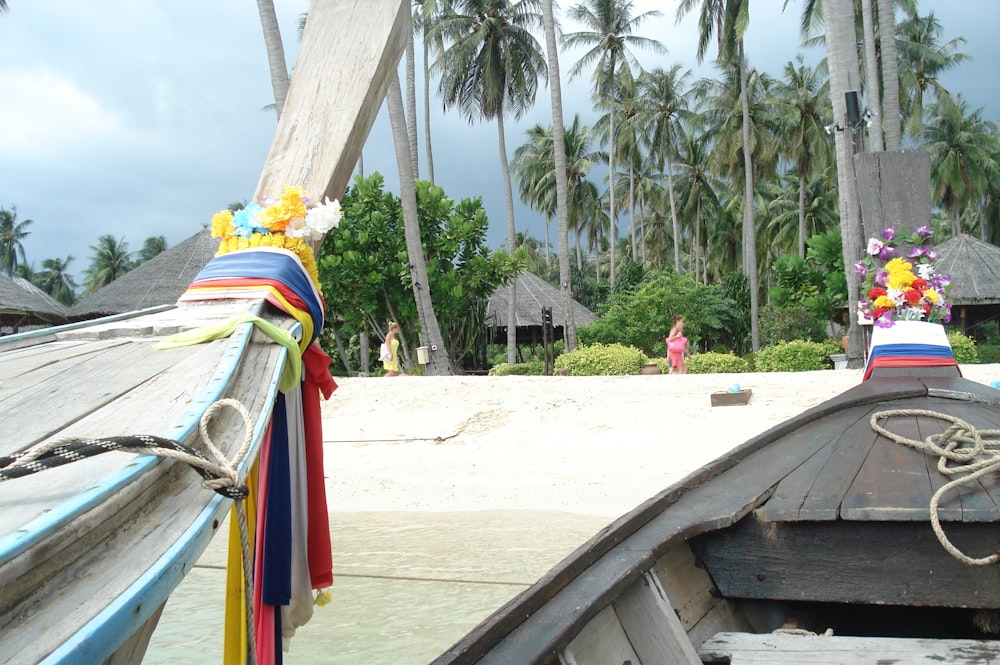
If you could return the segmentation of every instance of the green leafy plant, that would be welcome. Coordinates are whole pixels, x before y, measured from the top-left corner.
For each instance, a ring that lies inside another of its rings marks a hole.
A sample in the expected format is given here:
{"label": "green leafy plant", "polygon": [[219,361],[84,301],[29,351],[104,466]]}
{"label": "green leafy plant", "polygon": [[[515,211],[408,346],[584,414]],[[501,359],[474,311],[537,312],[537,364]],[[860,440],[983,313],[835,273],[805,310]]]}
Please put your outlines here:
{"label": "green leafy plant", "polygon": [[751,371],[751,366],[748,361],[731,353],[707,352],[694,355],[686,361],[689,374],[725,373],[743,373]]}
{"label": "green leafy plant", "polygon": [[946,334],[954,356],[959,365],[966,364],[976,364],[980,362],[979,354],[974,340],[957,331],[949,331]]}
{"label": "green leafy plant", "polygon": [[525,375],[534,376],[540,376],[544,374],[544,363],[536,361],[531,362],[510,364],[504,363],[496,365],[489,370],[489,376],[495,376]]}
{"label": "green leafy plant", "polygon": [[833,367],[829,355],[842,352],[839,346],[831,342],[813,342],[801,340],[796,340],[789,342],[782,342],[776,345],[763,348],[755,355],[755,370],[765,372],[808,371],[827,369]]}
{"label": "green leafy plant", "polygon": [[572,376],[621,375],[639,374],[642,368],[647,363],[647,358],[643,352],[635,347],[618,344],[607,344],[596,343],[589,345],[580,345],[573,351],[559,356],[555,361],[555,370],[565,370]]}

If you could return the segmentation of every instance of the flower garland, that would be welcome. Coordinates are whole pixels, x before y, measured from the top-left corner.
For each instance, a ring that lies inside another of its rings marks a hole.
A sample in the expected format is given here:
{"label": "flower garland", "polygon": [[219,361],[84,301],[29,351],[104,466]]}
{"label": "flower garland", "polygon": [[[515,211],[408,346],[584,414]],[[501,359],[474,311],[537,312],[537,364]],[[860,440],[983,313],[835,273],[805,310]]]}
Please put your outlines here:
{"label": "flower garland", "polygon": [[316,262],[310,242],[321,241],[325,233],[338,226],[342,217],[342,211],[338,200],[331,201],[327,197],[322,204],[310,206],[309,197],[303,189],[287,185],[277,200],[268,200],[263,207],[253,201],[235,213],[229,210],[220,211],[213,216],[211,227],[212,236],[222,238],[217,256],[240,250],[258,247],[275,247],[290,250],[298,256],[316,287],[320,288]]}
{"label": "flower garland", "polygon": [[[945,289],[950,283],[950,276],[938,274],[935,265],[941,255],[928,247],[933,231],[928,226],[921,226],[913,234],[897,237],[893,227],[884,230],[879,238],[869,238],[865,258],[855,264],[856,270],[863,278],[862,292],[865,296],[859,303],[861,315],[880,327],[890,327],[898,320],[922,320],[947,323],[951,320],[951,304],[945,296]],[[905,258],[897,246],[900,241],[913,246]]]}

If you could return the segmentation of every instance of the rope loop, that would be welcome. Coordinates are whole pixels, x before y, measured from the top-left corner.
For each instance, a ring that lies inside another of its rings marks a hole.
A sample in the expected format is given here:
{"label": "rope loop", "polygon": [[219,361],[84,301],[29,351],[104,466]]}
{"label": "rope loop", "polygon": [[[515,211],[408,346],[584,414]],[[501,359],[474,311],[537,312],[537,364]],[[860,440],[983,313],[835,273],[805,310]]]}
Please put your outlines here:
{"label": "rope loop", "polygon": [[[976,482],[980,477],[1000,472],[1000,429],[978,429],[962,419],[943,413],[919,409],[899,409],[878,412],[872,415],[870,422],[874,431],[897,443],[938,456],[938,471],[952,479],[932,494],[929,505],[930,520],[933,530],[942,546],[955,558],[969,566],[984,566],[1000,562],[1000,552],[978,558],[972,557],[959,550],[947,537],[940,522],[939,505],[943,496],[953,489]],[[952,423],[942,433],[929,435],[922,441],[907,438],[890,431],[878,423],[893,417],[928,417]]]}

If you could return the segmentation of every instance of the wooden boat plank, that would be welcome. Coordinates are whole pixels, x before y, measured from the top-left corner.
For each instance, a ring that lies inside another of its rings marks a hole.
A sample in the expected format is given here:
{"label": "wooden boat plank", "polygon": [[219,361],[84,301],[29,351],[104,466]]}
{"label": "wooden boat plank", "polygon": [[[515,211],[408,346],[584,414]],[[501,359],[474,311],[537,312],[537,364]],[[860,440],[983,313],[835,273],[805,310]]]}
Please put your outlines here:
{"label": "wooden boat plank", "polygon": [[[6,396],[9,383],[26,375],[45,372],[52,364],[67,361],[75,356],[90,354],[101,347],[97,344],[89,344],[83,341],[60,340],[53,334],[45,341],[11,350],[5,349],[0,356],[0,361],[3,373],[0,382],[0,402]],[[109,340],[99,344],[109,346],[120,342]]]}
{"label": "wooden boat plank", "polygon": [[613,607],[624,629],[629,641],[639,658],[638,663],[663,663],[672,662],[678,665],[701,665],[701,661],[694,649],[666,593],[655,575],[647,572],[641,580],[631,586],[613,603]]}
{"label": "wooden boat plank", "polygon": [[[18,589],[6,589],[1,605],[12,611],[25,606],[45,607],[46,612],[27,616],[22,612],[6,617],[0,611],[0,623],[11,628],[0,635],[0,663],[17,662],[4,660],[9,654],[21,658],[30,655],[40,658],[52,650],[52,645],[67,642],[79,625],[64,621],[52,627],[52,618],[70,613],[83,620],[97,616],[153,566],[166,549],[178,546],[178,535],[217,495],[201,487],[201,478],[185,465],[170,460],[149,460],[171,470],[166,474],[145,474],[110,499],[77,518],[69,526],[34,548],[32,562],[13,559],[2,570],[4,578],[18,580]],[[276,384],[284,349],[272,343],[266,353],[251,353],[233,379],[246,408],[266,418],[274,398],[269,389],[260,390]],[[243,440],[242,428],[224,422],[212,428],[224,450],[234,450]],[[166,598],[163,594],[158,603],[151,603],[133,616],[137,629]],[[132,629],[118,635],[97,634],[88,645],[132,635]],[[178,583],[185,570],[171,570]],[[153,494],[162,498],[155,503],[142,498]],[[76,543],[72,552],[66,551],[66,540]],[[73,539],[63,538],[68,531],[79,532]],[[37,640],[38,631],[45,631],[46,640]],[[187,565],[193,564],[198,552],[193,553]],[[117,556],[107,556],[118,548]]]}
{"label": "wooden boat plank", "polygon": [[[708,569],[724,597],[931,607],[1000,608],[1000,566],[970,567],[952,557],[939,542],[929,525],[921,522],[762,522],[749,518],[730,528],[700,535],[692,541],[692,547]],[[944,530],[958,547],[974,556],[985,556],[996,549],[995,529],[988,523],[947,523]]]}
{"label": "wooden boat plank", "polygon": [[[932,493],[950,479],[936,469],[936,458],[924,452],[882,437],[850,491],[845,497],[842,512],[843,519],[860,520],[928,520],[929,506]],[[977,490],[985,486],[979,485],[975,491],[971,488],[949,493],[941,498],[938,513],[943,521],[979,521],[996,519],[1000,514],[992,497]],[[944,413],[981,424],[984,411],[978,403],[964,400],[932,398],[918,403],[904,401],[898,404],[898,408],[915,408]],[[914,441],[924,441],[927,435],[941,431],[943,421],[934,417],[922,415],[915,417],[895,417],[883,424],[889,431]]]}
{"label": "wooden boat plank", "polygon": [[730,663],[734,665],[773,665],[809,663],[813,665],[885,665],[889,663],[956,665],[996,662],[1000,657],[1000,641],[988,640],[863,637],[808,635],[781,633],[757,634],[725,632],[717,635],[700,647],[699,654],[705,663]]}
{"label": "wooden boat plank", "polygon": [[[805,520],[833,520],[839,518],[841,502],[845,493],[868,457],[877,436],[868,423],[869,406],[856,408],[846,412],[839,418],[835,419],[841,426],[834,448],[826,458],[826,462],[818,472],[808,492],[801,502],[801,508],[796,519]],[[764,515],[771,520],[767,505],[762,510]]]}
{"label": "wooden boat plank", "polygon": [[613,608],[608,606],[592,620],[592,630],[579,636],[569,644],[560,656],[560,660],[567,665],[604,665],[608,663],[643,663],[632,646]]}

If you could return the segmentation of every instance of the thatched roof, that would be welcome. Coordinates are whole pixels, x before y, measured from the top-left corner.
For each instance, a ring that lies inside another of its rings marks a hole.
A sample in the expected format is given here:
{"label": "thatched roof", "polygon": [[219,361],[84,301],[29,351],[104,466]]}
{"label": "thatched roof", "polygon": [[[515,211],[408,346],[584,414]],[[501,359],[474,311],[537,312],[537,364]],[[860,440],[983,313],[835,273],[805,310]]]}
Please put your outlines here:
{"label": "thatched roof", "polygon": [[950,295],[955,305],[1000,304],[1000,248],[968,235],[963,234],[952,238],[935,249],[942,255],[937,266],[938,273],[951,275]]}
{"label": "thatched roof", "polygon": [[204,229],[179,244],[170,248],[93,293],[70,308],[69,314],[72,319],[86,319],[138,310],[165,304],[173,304],[218,250],[219,239],[211,237],[209,229]]}
{"label": "thatched roof", "polygon": [[23,278],[18,277],[10,278],[0,274],[0,316],[6,321],[13,319],[15,325],[23,325],[37,323],[64,323],[67,319],[67,308],[62,304]]}
{"label": "thatched roof", "polygon": [[[525,271],[518,276],[515,292],[516,298],[515,324],[518,329],[534,327],[542,328],[542,307],[550,307],[552,311],[553,326],[560,329],[564,328],[566,318],[562,306],[560,290],[533,273]],[[511,296],[511,285],[499,286],[487,303],[487,318],[495,321],[498,327],[506,328],[508,324],[508,306]],[[577,326],[596,321],[598,316],[574,300],[572,304],[574,321]]]}

